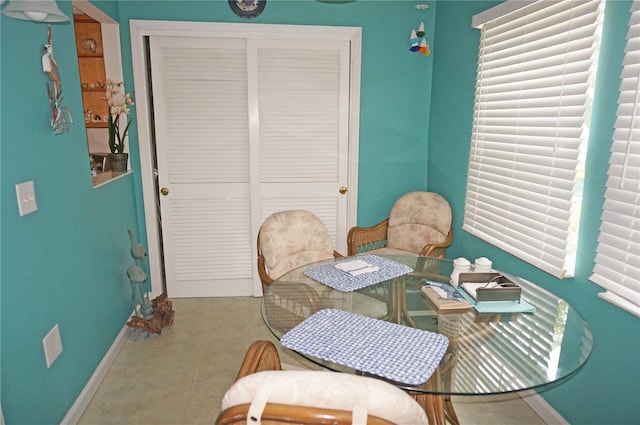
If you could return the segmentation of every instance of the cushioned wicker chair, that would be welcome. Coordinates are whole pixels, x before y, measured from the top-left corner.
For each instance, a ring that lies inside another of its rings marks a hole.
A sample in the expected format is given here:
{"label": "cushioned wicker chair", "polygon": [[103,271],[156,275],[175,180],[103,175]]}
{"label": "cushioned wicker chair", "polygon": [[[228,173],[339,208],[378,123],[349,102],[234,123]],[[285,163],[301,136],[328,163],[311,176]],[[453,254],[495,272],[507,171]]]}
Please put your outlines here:
{"label": "cushioned wicker chair", "polygon": [[263,288],[270,284],[276,279],[287,272],[298,267],[315,262],[343,256],[333,249],[329,233],[323,222],[312,212],[301,210],[288,210],[274,213],[264,221],[259,231],[257,241],[257,251],[258,255],[257,266]]}
{"label": "cushioned wicker chair", "polygon": [[392,209],[389,217],[373,227],[353,227],[348,234],[348,256],[366,252],[373,254],[377,253],[398,254],[409,254],[441,258],[445,257],[447,248],[451,245],[453,239],[452,220],[452,213],[448,202],[440,194],[429,192],[409,192],[399,198]]}
{"label": "cushioned wicker chair", "polygon": [[235,382],[226,393],[222,402],[222,411],[216,421],[217,425],[256,423],[283,424],[404,424],[427,424],[427,416],[418,403],[406,393],[391,384],[377,379],[335,372],[317,371],[282,371],[278,354],[274,344],[268,341],[256,341],[249,348]]}
{"label": "cushioned wicker chair", "polygon": [[312,212],[301,210],[290,210],[273,213],[264,221],[259,231],[257,241],[257,267],[263,290],[270,285],[274,285],[264,300],[265,308],[272,319],[272,325],[284,333],[312,314],[324,308],[333,307],[333,300],[323,296],[323,290],[327,289],[324,285],[297,281],[293,278],[291,282],[273,284],[274,281],[287,272],[304,265],[320,261],[332,259],[343,256],[333,249],[329,233],[323,222]]}

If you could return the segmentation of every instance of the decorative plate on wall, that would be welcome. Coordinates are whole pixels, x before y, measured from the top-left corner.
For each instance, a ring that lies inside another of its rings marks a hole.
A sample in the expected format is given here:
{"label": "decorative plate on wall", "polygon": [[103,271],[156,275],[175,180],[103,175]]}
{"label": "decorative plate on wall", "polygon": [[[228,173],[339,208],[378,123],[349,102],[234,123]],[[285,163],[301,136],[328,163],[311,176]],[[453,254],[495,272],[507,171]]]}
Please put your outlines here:
{"label": "decorative plate on wall", "polygon": [[256,17],[262,13],[266,6],[267,0],[228,0],[229,5],[232,11],[237,15],[243,18],[247,18],[247,19]]}

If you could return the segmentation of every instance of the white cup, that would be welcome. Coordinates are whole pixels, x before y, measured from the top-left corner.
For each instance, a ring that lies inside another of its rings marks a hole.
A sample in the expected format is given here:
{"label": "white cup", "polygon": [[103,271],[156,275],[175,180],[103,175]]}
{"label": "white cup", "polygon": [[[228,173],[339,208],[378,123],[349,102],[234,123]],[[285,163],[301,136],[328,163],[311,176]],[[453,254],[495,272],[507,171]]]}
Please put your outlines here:
{"label": "white cup", "polygon": [[485,257],[480,257],[475,259],[474,266],[474,272],[477,273],[487,273],[491,272],[492,265],[492,261]]}

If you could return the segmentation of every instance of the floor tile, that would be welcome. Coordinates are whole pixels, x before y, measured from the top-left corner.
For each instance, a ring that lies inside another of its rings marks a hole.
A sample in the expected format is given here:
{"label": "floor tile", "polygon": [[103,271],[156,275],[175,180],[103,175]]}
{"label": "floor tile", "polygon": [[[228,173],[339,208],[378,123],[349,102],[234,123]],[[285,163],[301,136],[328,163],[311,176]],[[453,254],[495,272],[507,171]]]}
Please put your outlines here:
{"label": "floor tile", "polygon": [[[133,424],[138,425],[212,424],[219,413],[223,395],[234,380],[247,348],[254,340],[272,340],[278,348],[284,368],[320,369],[317,365],[282,347],[264,324],[260,312],[261,298],[245,297],[174,299],[175,323],[163,330],[162,334],[154,339],[142,341],[127,340],[80,420],[79,425]],[[516,395],[498,397],[453,397],[455,408],[462,424],[485,425],[544,425],[543,421]]]}

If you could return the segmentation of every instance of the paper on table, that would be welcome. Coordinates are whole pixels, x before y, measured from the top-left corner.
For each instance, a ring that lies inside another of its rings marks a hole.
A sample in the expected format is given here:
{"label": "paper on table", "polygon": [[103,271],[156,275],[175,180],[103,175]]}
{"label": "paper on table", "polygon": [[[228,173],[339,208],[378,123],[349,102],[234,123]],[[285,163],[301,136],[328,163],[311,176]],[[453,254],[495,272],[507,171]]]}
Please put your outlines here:
{"label": "paper on table", "polygon": [[348,273],[353,276],[357,276],[365,273],[369,273],[377,271],[379,267],[362,260],[355,260],[351,261],[347,261],[341,262],[336,264],[335,267],[340,270]]}
{"label": "paper on table", "polygon": [[480,288],[485,287],[489,287],[486,282],[479,282],[481,283],[473,282],[464,282],[461,286],[463,290],[465,290],[473,299],[477,299],[477,289]]}

